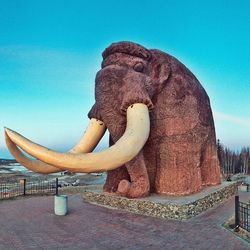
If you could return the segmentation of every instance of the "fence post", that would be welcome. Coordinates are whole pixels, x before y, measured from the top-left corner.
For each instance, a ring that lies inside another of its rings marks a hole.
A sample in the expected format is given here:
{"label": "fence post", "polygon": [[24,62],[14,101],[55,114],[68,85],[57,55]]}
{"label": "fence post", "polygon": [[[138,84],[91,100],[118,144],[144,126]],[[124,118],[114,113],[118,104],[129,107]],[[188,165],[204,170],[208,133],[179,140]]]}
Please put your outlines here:
{"label": "fence post", "polygon": [[26,193],[26,179],[23,179],[23,194],[25,197]]}
{"label": "fence post", "polygon": [[240,213],[239,208],[239,195],[235,195],[235,230],[236,232],[239,228],[240,224],[240,220],[239,211]]}
{"label": "fence post", "polygon": [[58,178],[56,178],[56,196],[58,196]]}

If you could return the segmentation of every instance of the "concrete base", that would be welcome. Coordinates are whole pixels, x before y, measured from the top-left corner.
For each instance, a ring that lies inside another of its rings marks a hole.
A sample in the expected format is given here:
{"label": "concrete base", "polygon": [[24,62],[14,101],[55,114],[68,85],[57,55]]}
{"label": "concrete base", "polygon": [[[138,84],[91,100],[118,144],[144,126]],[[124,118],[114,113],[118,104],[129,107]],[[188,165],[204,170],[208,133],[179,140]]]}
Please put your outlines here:
{"label": "concrete base", "polygon": [[83,198],[86,201],[94,204],[103,206],[115,209],[119,209],[139,214],[156,217],[162,218],[182,220],[187,220],[226,200],[232,196],[237,192],[237,182],[224,182],[220,185],[211,187],[204,188],[201,192],[192,195],[181,197],[172,197],[154,194],[146,198],[134,199],[130,199],[122,197],[107,193],[103,193],[102,186],[87,186],[84,191]]}

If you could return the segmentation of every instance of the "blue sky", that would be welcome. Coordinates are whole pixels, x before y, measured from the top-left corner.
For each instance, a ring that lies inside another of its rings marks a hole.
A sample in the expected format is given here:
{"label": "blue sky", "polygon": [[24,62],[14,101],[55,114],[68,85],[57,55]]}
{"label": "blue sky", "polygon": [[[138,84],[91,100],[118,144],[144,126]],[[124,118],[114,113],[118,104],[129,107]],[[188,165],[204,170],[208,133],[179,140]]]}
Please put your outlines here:
{"label": "blue sky", "polygon": [[[217,136],[223,144],[235,149],[250,145],[250,39],[250,1],[222,1],[218,0],[202,1],[145,1],[134,1],[130,0],[122,1],[101,1],[27,0],[23,1],[13,0],[0,0],[0,129],[3,131],[3,126],[9,127],[23,134],[29,138],[48,147],[59,150],[67,150],[76,143],[88,123],[87,113],[94,102],[94,80],[101,63],[101,53],[110,43],[125,40],[139,43],[148,48],[158,48],[173,55],[183,62],[198,78],[206,90],[210,98],[214,116]],[[10,157],[5,146],[3,132],[0,133],[0,157]],[[107,145],[106,139],[101,144],[102,148]]]}

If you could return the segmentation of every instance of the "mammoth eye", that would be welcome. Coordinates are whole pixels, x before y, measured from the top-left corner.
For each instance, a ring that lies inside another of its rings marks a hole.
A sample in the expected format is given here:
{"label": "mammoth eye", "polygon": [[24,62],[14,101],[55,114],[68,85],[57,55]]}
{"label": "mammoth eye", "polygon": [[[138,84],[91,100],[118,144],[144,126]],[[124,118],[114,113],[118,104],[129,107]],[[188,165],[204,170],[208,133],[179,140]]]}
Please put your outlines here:
{"label": "mammoth eye", "polygon": [[139,72],[143,72],[144,68],[144,67],[143,63],[139,62],[135,64],[133,68],[135,71]]}

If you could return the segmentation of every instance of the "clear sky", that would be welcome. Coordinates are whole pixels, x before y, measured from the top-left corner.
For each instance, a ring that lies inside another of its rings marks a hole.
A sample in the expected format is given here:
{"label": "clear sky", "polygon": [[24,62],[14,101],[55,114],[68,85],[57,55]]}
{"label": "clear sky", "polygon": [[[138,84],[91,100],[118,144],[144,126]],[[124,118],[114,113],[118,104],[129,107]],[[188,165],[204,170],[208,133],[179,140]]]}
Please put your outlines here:
{"label": "clear sky", "polygon": [[[48,147],[59,150],[67,150],[74,145],[82,134],[88,122],[87,113],[94,102],[94,81],[96,72],[100,67],[102,50],[113,42],[126,40],[139,43],[148,48],[157,48],[169,53],[176,57],[181,61],[193,72],[203,85],[209,95],[214,115],[217,136],[223,144],[235,149],[250,145],[250,1],[246,0],[236,1],[224,0],[196,1],[168,0],[156,1],[115,0],[111,1],[57,0],[0,0],[0,127],[2,131],[0,135],[0,158],[11,157],[6,150],[3,133],[3,127],[7,126],[21,133],[31,139]],[[106,146],[105,139],[100,145]]]}

